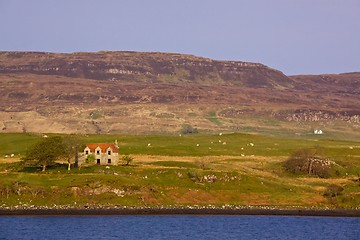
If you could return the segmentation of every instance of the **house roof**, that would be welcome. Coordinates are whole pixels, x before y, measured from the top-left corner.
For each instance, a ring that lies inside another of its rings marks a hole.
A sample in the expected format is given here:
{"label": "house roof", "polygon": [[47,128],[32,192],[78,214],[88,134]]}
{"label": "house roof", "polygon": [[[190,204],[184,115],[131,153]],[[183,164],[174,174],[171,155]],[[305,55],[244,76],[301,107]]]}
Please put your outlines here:
{"label": "house roof", "polygon": [[98,147],[100,147],[102,152],[106,152],[109,147],[111,148],[113,152],[118,153],[118,148],[114,145],[116,144],[102,144],[98,143],[100,144],[94,143],[96,144],[86,144],[86,148],[87,146],[90,150],[90,152],[95,152],[95,149]]}

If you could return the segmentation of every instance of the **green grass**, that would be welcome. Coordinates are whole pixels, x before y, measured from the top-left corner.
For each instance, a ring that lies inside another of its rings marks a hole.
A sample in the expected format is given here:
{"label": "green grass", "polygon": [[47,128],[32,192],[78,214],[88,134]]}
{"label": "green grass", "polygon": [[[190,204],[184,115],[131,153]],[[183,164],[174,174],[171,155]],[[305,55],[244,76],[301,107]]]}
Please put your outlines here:
{"label": "green grass", "polygon": [[[155,206],[164,205],[168,206],[189,205],[220,205],[224,204],[245,205],[297,206],[358,207],[360,203],[360,182],[351,181],[360,175],[360,153],[359,142],[324,139],[310,139],[288,138],[236,133],[230,134],[177,136],[173,135],[78,135],[82,142],[110,143],[117,139],[120,146],[120,154],[131,154],[134,158],[134,163],[129,166],[87,166],[67,171],[67,163],[49,167],[44,174],[40,168],[24,168],[18,163],[0,163],[0,205],[8,206],[23,205],[81,205],[99,205]],[[316,180],[303,181],[306,177],[285,172],[277,158],[284,159],[296,150],[310,147],[322,147],[324,155],[340,163],[347,175],[327,180]],[[9,154],[23,155],[27,148],[43,137],[43,135],[23,133],[2,133],[0,137],[0,159]],[[339,180],[344,189],[343,195],[331,200],[322,197],[323,190],[330,182]],[[144,162],[136,158],[144,155],[158,156]],[[210,182],[204,181],[204,176],[216,176],[216,181]],[[115,191],[122,191],[124,195],[118,196]],[[196,161],[203,161],[205,166]]]}
{"label": "green grass", "polygon": [[90,119],[95,120],[105,117],[100,113],[96,112],[94,112],[89,115]]}
{"label": "green grass", "polygon": [[[234,133],[236,134],[210,135],[187,135],[183,136],[171,135],[79,135],[80,140],[84,143],[111,143],[118,139],[120,154],[138,154],[151,155],[174,156],[210,156],[229,155],[238,156],[242,154],[260,156],[288,156],[296,150],[304,148],[315,147],[322,147],[327,156],[341,159],[347,156],[360,156],[360,148],[351,148],[351,146],[358,146],[360,142],[322,139],[302,139],[273,137],[258,135]],[[0,156],[3,157],[10,154],[23,155],[28,147],[41,139],[42,135],[25,133],[0,133]],[[249,146],[252,142],[253,146]],[[148,147],[149,142],[151,146]]]}
{"label": "green grass", "polygon": [[[72,205],[76,204],[81,206],[88,205],[118,205],[137,206],[180,205],[194,204],[199,205],[206,205],[210,204],[217,205],[225,204],[244,205],[272,205],[285,206],[290,205],[307,206],[306,201],[309,197],[308,194],[319,194],[309,187],[294,187],[275,180],[240,174],[232,171],[228,172],[185,168],[181,167],[177,168],[153,169],[137,167],[111,167],[112,171],[103,171],[105,167],[97,166],[88,171],[84,169],[88,174],[77,174],[73,172],[65,174],[52,172],[33,174],[21,174],[11,173],[4,175],[0,183],[0,191],[2,195],[0,205],[44,205],[48,206],[59,205]],[[204,181],[194,181],[189,177],[189,173],[194,171],[201,177],[216,174],[217,180],[212,183]],[[123,192],[123,196],[118,196],[111,190],[118,189]],[[8,195],[5,189],[10,189]],[[93,175],[88,173],[94,171]]]}
{"label": "green grass", "polygon": [[216,112],[210,112],[206,114],[205,118],[209,121],[216,125],[220,125],[222,124],[218,117],[217,116]]}
{"label": "green grass", "polygon": [[10,155],[12,154],[21,155],[25,153],[27,148],[29,147],[41,138],[42,136],[38,134],[24,133],[0,133],[0,154],[3,155]]}

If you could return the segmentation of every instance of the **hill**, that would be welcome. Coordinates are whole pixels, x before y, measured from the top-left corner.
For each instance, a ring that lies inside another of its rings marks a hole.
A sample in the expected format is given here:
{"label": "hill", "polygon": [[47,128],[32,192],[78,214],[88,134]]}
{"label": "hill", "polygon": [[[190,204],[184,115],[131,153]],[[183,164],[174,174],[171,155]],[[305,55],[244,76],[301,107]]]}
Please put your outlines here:
{"label": "hill", "polygon": [[[360,152],[360,145],[358,141],[352,141],[300,139],[235,133],[236,134],[179,136],[149,135],[113,135],[109,134],[79,135],[78,140],[82,142],[111,142],[118,139],[120,155],[128,154],[135,159],[129,166],[123,165],[105,165],[82,164],[80,168],[68,168],[67,159],[61,159],[56,165],[50,166],[43,173],[41,166],[28,166],[16,161],[26,152],[27,147],[43,138],[42,134],[20,133],[0,133],[0,210],[12,209],[35,209],[102,208],[132,207],[151,208],[222,208],[235,209],[240,208],[289,209],[346,209],[359,210],[360,202],[359,168]],[[286,170],[284,163],[293,152],[301,149],[321,150],[321,156],[336,164],[336,172],[328,170],[326,178],[317,177],[319,173],[291,172]]]}
{"label": "hill", "polygon": [[358,137],[356,131],[360,125],[360,96],[360,73],[288,76],[277,70],[268,67],[262,64],[236,61],[220,61],[188,55],[167,53],[113,52],[104,51],[95,53],[72,53],[68,54],[35,52],[0,52],[0,131],[5,132],[118,133],[179,133],[184,124],[189,124],[197,128],[202,132],[261,132],[276,134],[303,135],[310,134],[314,128],[320,128],[331,137]]}

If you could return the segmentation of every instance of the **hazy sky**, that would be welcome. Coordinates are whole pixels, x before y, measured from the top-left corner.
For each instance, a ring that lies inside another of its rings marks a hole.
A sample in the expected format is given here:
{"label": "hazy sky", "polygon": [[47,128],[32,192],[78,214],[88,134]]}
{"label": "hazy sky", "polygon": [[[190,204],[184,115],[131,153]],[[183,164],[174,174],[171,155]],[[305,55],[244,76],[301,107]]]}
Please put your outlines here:
{"label": "hazy sky", "polygon": [[287,74],[306,73],[310,74],[360,71],[360,0],[140,0],[0,0],[0,50],[16,50],[62,52],[112,50],[152,51],[186,53],[221,60],[233,60],[259,62],[280,70]]}

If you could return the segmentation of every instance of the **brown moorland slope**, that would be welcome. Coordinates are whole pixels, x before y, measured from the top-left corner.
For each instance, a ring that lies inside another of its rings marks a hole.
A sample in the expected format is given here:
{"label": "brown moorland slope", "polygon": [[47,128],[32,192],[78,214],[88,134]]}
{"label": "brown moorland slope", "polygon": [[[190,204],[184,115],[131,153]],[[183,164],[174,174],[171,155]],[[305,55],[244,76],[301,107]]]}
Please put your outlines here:
{"label": "brown moorland slope", "polygon": [[36,52],[0,52],[0,131],[6,132],[21,131],[37,132],[118,133],[142,133],[179,132],[183,124],[190,124],[205,132],[224,131],[270,132],[277,131],[305,133],[316,127],[325,129],[329,131],[354,133],[360,126],[360,73],[287,76],[281,72],[258,63],[231,61],[220,61],[188,55],[169,53],[115,52],[103,51],[95,53],[72,53],[68,54]]}

